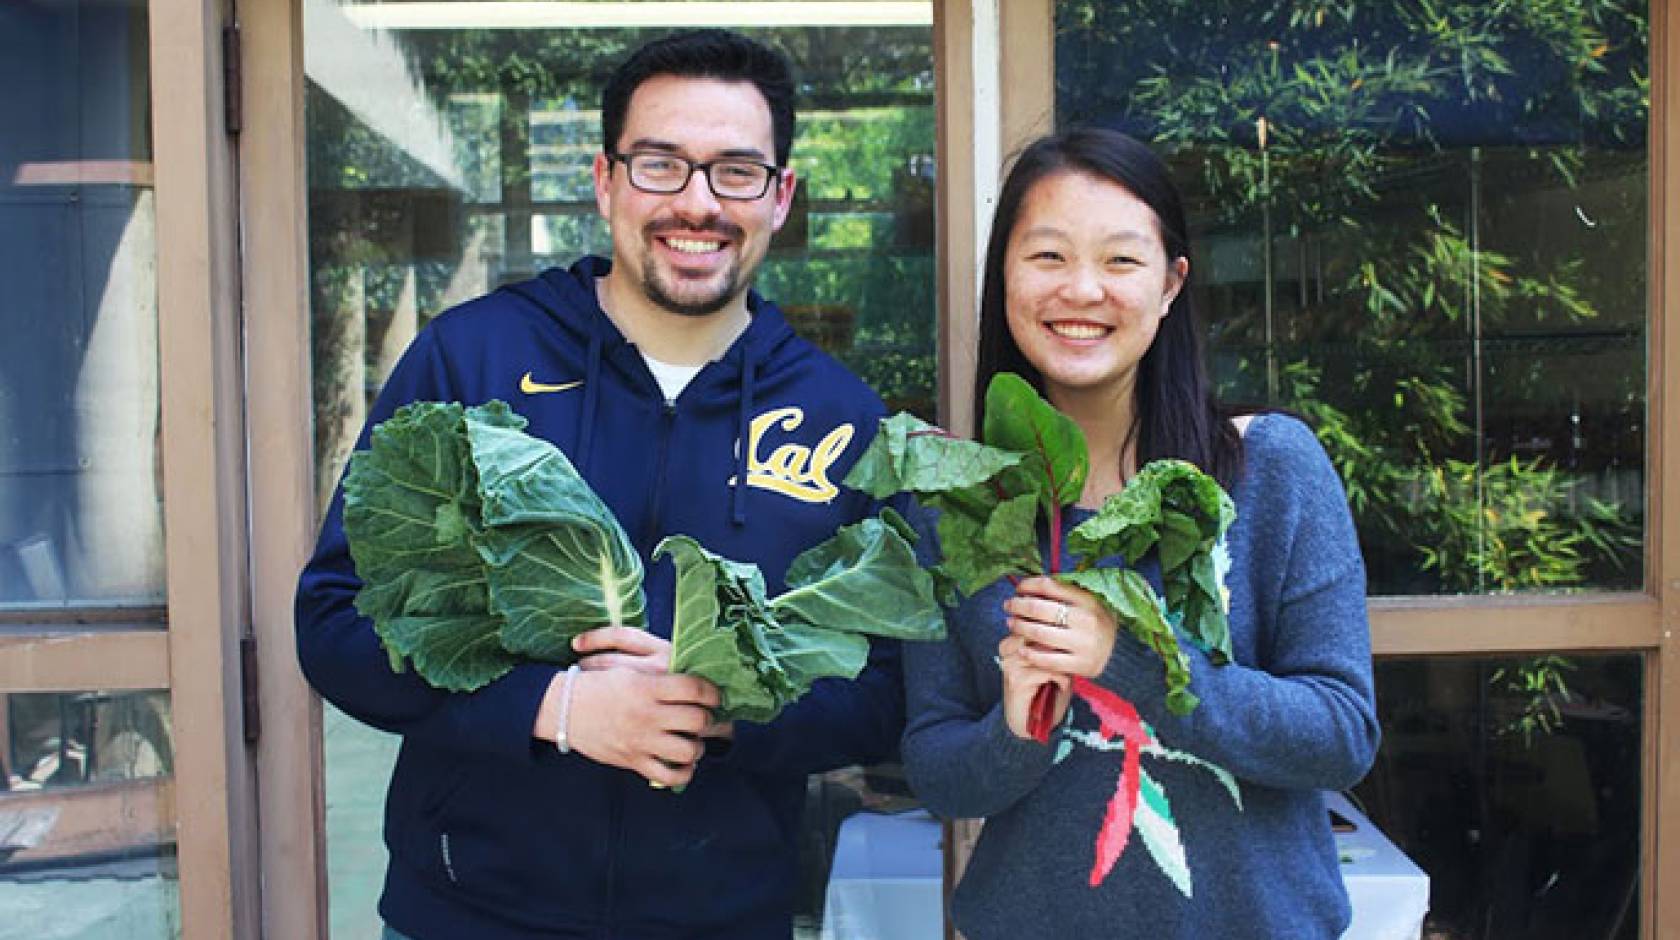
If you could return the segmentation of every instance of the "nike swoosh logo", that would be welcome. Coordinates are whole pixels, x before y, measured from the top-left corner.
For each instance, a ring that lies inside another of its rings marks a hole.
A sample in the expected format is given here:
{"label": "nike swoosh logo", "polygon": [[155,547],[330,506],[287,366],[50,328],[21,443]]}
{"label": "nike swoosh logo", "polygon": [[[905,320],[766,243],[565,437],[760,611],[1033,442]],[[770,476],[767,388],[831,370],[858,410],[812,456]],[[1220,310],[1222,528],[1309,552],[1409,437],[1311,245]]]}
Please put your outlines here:
{"label": "nike swoosh logo", "polygon": [[519,387],[521,392],[527,395],[566,391],[581,386],[584,382],[578,381],[556,384],[542,383],[535,381],[531,372],[527,372],[522,376]]}

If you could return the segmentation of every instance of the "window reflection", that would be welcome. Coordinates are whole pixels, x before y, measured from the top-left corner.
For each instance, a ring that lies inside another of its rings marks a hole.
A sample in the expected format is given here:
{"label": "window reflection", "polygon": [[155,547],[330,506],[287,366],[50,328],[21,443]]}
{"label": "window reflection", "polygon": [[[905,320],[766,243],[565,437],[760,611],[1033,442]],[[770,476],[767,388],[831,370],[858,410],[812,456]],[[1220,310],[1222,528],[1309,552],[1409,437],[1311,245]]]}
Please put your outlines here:
{"label": "window reflection", "polygon": [[1637,655],[1544,657],[1490,660],[1434,659],[1379,662],[1375,678],[1384,739],[1374,770],[1355,792],[1370,816],[1431,878],[1431,900],[1425,936],[1446,940],[1512,937],[1559,938],[1598,937],[1630,940],[1638,935],[1643,661]]}
{"label": "window reflection", "polygon": [[84,692],[29,694],[0,692],[0,940],[90,940],[118,937],[148,940],[181,935],[177,881],[172,728],[169,696],[162,692]]}
{"label": "window reflection", "polygon": [[107,3],[7,4],[0,8],[0,232],[0,280],[7,288],[0,310],[0,544],[0,608],[156,603],[163,590],[154,224],[145,5],[138,0]]}
{"label": "window reflection", "polygon": [[1445,4],[1436,16],[1412,4],[1253,6],[1063,0],[1056,5],[1057,120],[1115,123],[1169,153],[1190,205],[1216,374],[1227,399],[1288,407],[1311,419],[1348,486],[1375,595],[1637,588],[1641,582],[1644,509],[1648,25],[1644,0],[1577,6]]}

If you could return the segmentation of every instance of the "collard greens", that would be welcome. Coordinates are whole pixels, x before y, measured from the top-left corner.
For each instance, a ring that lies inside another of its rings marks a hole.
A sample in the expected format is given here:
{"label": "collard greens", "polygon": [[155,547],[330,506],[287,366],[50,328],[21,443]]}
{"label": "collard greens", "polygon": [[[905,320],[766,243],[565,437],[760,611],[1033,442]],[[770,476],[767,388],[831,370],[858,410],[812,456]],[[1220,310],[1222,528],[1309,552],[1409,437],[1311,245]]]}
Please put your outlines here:
{"label": "collard greens", "polygon": [[869,649],[865,634],[909,640],[939,639],[944,633],[943,617],[934,599],[932,579],[917,564],[902,520],[888,508],[880,516],[841,528],[836,536],[797,556],[786,573],[787,591],[769,601],[758,568],[715,556],[684,535],[664,539],[653,556],[671,555],[678,569],[677,600],[672,637],[672,671],[702,676],[715,684],[722,694],[720,720],[766,721],[824,677],[854,678],[865,665]]}
{"label": "collard greens", "polygon": [[[555,446],[525,433],[525,420],[498,401],[475,407],[429,402],[409,404],[374,428],[369,449],[353,454],[344,485],[344,526],[362,587],[356,608],[371,619],[396,671],[409,666],[438,688],[470,692],[496,679],[524,659],[569,664],[573,636],[612,623],[646,628],[642,562],[616,518]],[[930,577],[915,562],[910,527],[888,509],[879,517],[848,526],[794,560],[786,575],[787,592],[770,601],[758,567],[716,556],[685,535],[667,538],[654,555],[671,554],[678,571],[671,669],[713,680],[724,694],[718,720],[770,720],[821,677],[857,675],[868,658],[867,634],[908,639],[936,639],[944,633]]]}
{"label": "collard greens", "polygon": [[563,663],[575,660],[569,641],[578,634],[607,623],[645,626],[641,560],[622,529],[557,447],[523,432],[526,420],[498,401],[470,408],[452,403],[414,403],[375,427],[369,449],[352,455],[344,484],[344,524],[353,560],[364,585],[356,600],[358,610],[372,620],[396,670],[407,660],[432,685],[460,692],[479,688],[507,672],[521,657]]}

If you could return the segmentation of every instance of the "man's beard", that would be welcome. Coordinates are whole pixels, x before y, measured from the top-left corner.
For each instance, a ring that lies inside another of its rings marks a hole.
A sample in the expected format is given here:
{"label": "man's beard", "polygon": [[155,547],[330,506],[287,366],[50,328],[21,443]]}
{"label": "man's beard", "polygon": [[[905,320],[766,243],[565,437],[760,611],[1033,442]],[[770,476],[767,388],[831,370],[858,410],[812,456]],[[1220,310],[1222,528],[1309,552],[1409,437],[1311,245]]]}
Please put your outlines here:
{"label": "man's beard", "polygon": [[[645,295],[656,305],[680,316],[702,317],[714,314],[728,305],[746,288],[756,271],[757,265],[743,271],[739,255],[724,269],[722,285],[714,292],[692,299],[679,299],[671,288],[662,278],[652,247],[644,249],[642,288]],[[687,227],[656,223],[643,230],[646,242],[649,246],[660,234],[693,232]],[[740,228],[729,223],[722,223],[714,228],[715,232],[724,235],[734,245],[741,246],[743,233]]]}

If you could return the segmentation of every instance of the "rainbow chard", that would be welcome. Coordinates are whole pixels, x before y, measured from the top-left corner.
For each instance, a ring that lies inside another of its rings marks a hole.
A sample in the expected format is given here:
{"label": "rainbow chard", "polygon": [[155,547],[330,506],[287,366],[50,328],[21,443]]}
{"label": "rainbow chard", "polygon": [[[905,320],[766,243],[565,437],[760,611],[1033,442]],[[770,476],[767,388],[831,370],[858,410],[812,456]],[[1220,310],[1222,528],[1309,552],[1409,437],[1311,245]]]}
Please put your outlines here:
{"label": "rainbow chard", "polygon": [[[1088,448],[1078,425],[1041,398],[1025,380],[1002,372],[988,385],[982,443],[960,440],[907,414],[890,417],[844,483],[881,499],[906,490],[940,513],[938,527],[943,557],[933,572],[948,605],[1000,578],[1044,573],[1093,593],[1127,631],[1160,656],[1165,666],[1168,708],[1175,714],[1188,714],[1198,702],[1189,690],[1190,664],[1174,629],[1179,627],[1219,665],[1230,659],[1224,592],[1216,563],[1217,547],[1235,515],[1232,502],[1216,482],[1191,464],[1175,460],[1152,461],[1119,493],[1108,498],[1097,513],[1062,537],[1063,514],[1081,498],[1089,471]],[[1028,730],[1040,742],[1049,741],[1055,704],[1054,688],[1047,686],[1035,693]],[[1095,560],[1117,555],[1134,567],[1153,551],[1161,561],[1165,601],[1133,567],[1094,567]],[[1048,534],[1041,553],[1038,523],[1042,512]]]}

